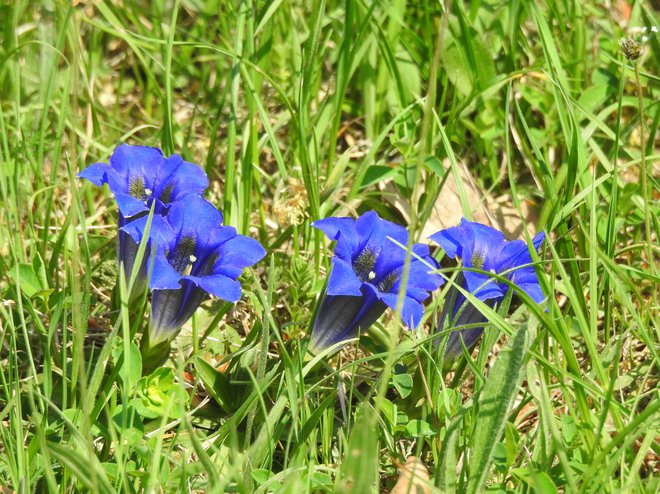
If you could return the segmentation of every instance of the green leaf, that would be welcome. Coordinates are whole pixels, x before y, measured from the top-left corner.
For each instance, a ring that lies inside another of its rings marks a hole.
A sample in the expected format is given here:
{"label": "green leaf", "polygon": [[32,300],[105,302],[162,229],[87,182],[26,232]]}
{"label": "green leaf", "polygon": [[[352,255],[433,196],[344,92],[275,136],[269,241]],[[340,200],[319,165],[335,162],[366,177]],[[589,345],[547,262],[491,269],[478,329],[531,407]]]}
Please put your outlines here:
{"label": "green leaf", "polygon": [[32,260],[32,266],[35,274],[39,280],[39,284],[43,291],[49,288],[48,278],[46,272],[46,267],[44,262],[42,258],[39,253],[36,253]]}
{"label": "green leaf", "polygon": [[623,374],[618,376],[615,382],[614,387],[614,391],[619,391],[631,385],[635,380],[634,376],[627,374]]}
{"label": "green leaf", "polygon": [[300,443],[304,442],[314,430],[319,422],[323,414],[329,406],[333,406],[336,401],[336,393],[331,393],[316,407],[303,426],[300,436]]}
{"label": "green leaf", "polygon": [[274,474],[269,470],[262,468],[252,470],[251,475],[256,484],[260,486],[266,483]]}
{"label": "green leaf", "polygon": [[406,425],[405,430],[408,436],[413,437],[433,436],[436,432],[431,426],[430,424],[423,420],[414,419],[416,420],[412,420]]}
{"label": "green leaf", "polygon": [[497,470],[501,473],[507,472],[507,455],[506,446],[501,442],[495,445],[493,456],[493,462]]}
{"label": "green leaf", "polygon": [[463,96],[467,96],[472,92],[473,86],[469,69],[462,53],[456,43],[452,42],[446,49],[443,55],[443,63],[447,76],[458,92]]}
{"label": "green leaf", "polygon": [[114,423],[120,431],[122,440],[132,445],[139,445],[144,435],[144,426],[137,411],[132,405],[128,405],[124,411],[124,405],[120,404],[117,408],[112,418]]}
{"label": "green leaf", "polygon": [[515,461],[518,455],[519,448],[520,442],[520,436],[514,424],[507,421],[505,431],[505,437],[506,455],[507,467],[510,467]]}
{"label": "green leaf", "polygon": [[335,486],[335,493],[368,493],[377,491],[378,455],[378,434],[376,430],[371,408],[363,403],[356,413],[356,421],[351,433],[349,441]]}
{"label": "green leaf", "polygon": [[188,401],[189,397],[184,389],[179,383],[175,383],[173,369],[163,367],[158,369],[148,376],[143,377],[138,383],[138,397],[132,400],[130,404],[135,407],[136,411],[141,415],[148,418],[155,418],[163,416],[175,418],[180,418],[184,411],[182,405]]}
{"label": "green leaf", "polygon": [[380,165],[373,165],[368,168],[366,173],[361,184],[361,188],[367,187],[375,183],[381,182],[388,178],[395,176],[397,172],[397,167],[392,167]]}
{"label": "green leaf", "polygon": [[413,379],[411,375],[407,373],[401,374],[394,374],[392,377],[392,381],[394,386],[397,390],[401,398],[405,398],[409,396],[412,391],[413,385]]}
{"label": "green leaf", "polygon": [[534,493],[543,494],[555,494],[558,492],[556,487],[549,475],[544,472],[537,471],[530,468],[518,468],[511,471],[512,474],[532,489]]}
{"label": "green leaf", "polygon": [[471,397],[466,404],[460,408],[456,414],[451,419],[446,426],[442,448],[441,468],[439,472],[440,476],[440,484],[444,489],[445,492],[457,492],[458,470],[459,472],[457,448],[459,440],[463,433],[464,427],[464,418],[474,405]]}
{"label": "green leaf", "polygon": [[332,478],[328,474],[321,472],[313,472],[310,477],[312,489],[312,492],[329,492],[332,487]]}
{"label": "green leaf", "polygon": [[52,442],[47,442],[46,445],[48,451],[61,465],[67,469],[68,473],[81,483],[87,492],[97,492],[103,494],[116,492],[111,486],[107,478],[103,468],[96,456],[87,451],[83,451]]}
{"label": "green leaf", "polygon": [[600,107],[604,101],[608,98],[612,88],[611,84],[607,83],[602,83],[600,84],[595,84],[585,89],[579,96],[578,103],[588,110],[593,111]]}
{"label": "green leaf", "polygon": [[121,364],[119,371],[119,375],[127,389],[132,390],[135,385],[140,379],[142,375],[142,356],[138,347],[135,342],[131,342],[129,349],[129,355],[128,360],[124,354],[124,350],[123,346],[117,347],[113,353],[113,359],[116,365]]}
{"label": "green leaf", "polygon": [[567,444],[571,444],[575,435],[577,431],[577,425],[574,418],[570,415],[561,415],[561,421],[562,425],[561,432],[564,440]]}
{"label": "green leaf", "polygon": [[441,161],[441,160],[434,156],[428,156],[424,161],[424,166],[434,173],[440,178],[444,177],[446,170]]}
{"label": "green leaf", "polygon": [[217,370],[210,364],[201,358],[197,356],[194,360],[194,365],[197,371],[198,376],[202,381],[206,390],[223,409],[227,412],[232,412],[235,408],[234,400],[235,390],[232,392],[232,387],[230,382],[225,375]]}
{"label": "green leaf", "polygon": [[476,425],[470,443],[471,456],[469,466],[470,475],[467,492],[472,493],[480,492],[487,477],[496,447],[504,429],[509,411],[519,385],[526,349],[526,336],[527,324],[518,328],[509,340],[506,346],[499,355],[478,398],[478,408],[476,418]]}
{"label": "green leaf", "polygon": [[33,264],[21,263],[9,271],[10,275],[17,285],[19,285],[21,290],[28,298],[32,298],[40,296],[46,296],[53,290],[49,290],[47,285],[40,272],[36,271]]}
{"label": "green leaf", "polygon": [[283,423],[282,416],[285,411],[288,404],[288,399],[286,395],[281,395],[277,402],[271,407],[265,422],[263,424],[257,436],[250,446],[247,452],[247,457],[250,465],[258,467],[262,465],[264,461],[275,449],[279,433],[278,428],[283,427]]}
{"label": "green leaf", "polygon": [[458,17],[449,17],[449,28],[445,34],[445,50],[442,61],[448,77],[459,93],[464,96],[468,96],[476,89],[483,91],[488,87],[489,83],[497,74],[493,60],[493,56],[489,51],[483,39],[483,35],[470,27],[462,11]]}
{"label": "green leaf", "polygon": [[389,428],[391,433],[396,425],[396,405],[391,401],[384,398],[381,403],[381,414]]}

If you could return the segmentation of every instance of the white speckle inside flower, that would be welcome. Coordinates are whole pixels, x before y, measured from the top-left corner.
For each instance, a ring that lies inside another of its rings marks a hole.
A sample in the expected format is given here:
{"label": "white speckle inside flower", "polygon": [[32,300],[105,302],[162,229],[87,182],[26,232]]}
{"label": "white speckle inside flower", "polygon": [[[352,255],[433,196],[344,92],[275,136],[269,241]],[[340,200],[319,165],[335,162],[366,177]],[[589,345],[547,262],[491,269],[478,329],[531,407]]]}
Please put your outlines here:
{"label": "white speckle inside flower", "polygon": [[152,194],[152,190],[147,188],[144,189],[144,194],[148,197],[150,197]]}
{"label": "white speckle inside flower", "polygon": [[376,273],[374,271],[370,271],[368,274],[368,278],[370,281],[374,279],[376,277]]}
{"label": "white speckle inside flower", "polygon": [[190,255],[189,258],[189,260],[191,264],[194,263],[197,259],[194,255]]}

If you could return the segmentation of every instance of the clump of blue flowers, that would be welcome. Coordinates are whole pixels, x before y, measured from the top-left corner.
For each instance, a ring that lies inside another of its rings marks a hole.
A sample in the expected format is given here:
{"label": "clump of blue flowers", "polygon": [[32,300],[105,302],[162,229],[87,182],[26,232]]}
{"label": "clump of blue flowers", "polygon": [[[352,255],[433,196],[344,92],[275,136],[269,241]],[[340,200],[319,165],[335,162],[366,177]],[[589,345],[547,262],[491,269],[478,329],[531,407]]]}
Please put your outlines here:
{"label": "clump of blue flowers", "polygon": [[[507,241],[502,233],[492,227],[462,219],[460,225],[440,231],[430,236],[432,240],[438,243],[452,259],[460,258],[464,268],[457,278],[457,284],[488,305],[493,308],[503,300],[509,288],[506,283],[500,283],[490,275],[494,274],[507,278],[519,290],[526,293],[535,303],[543,303],[544,297],[533,263],[528,245],[522,240]],[[445,349],[445,358],[451,360],[461,355],[463,346],[469,349],[476,343],[483,332],[487,318],[453,286],[449,291],[439,324],[440,330],[447,326],[447,318],[451,315],[449,327],[468,327],[449,333]],[[542,232],[535,236],[532,242],[534,250],[538,250],[545,237]]]}
{"label": "clump of blue flowers", "polygon": [[[146,215],[152,206],[158,216],[166,214],[171,204],[190,195],[202,195],[210,183],[205,173],[198,165],[186,162],[179,156],[174,154],[166,159],[160,149],[151,147],[122,144],[115,149],[108,163],[94,163],[79,173],[78,177],[86,179],[99,187],[106,183],[114,196],[119,210],[117,245],[117,257],[119,265],[128,281],[134,268],[138,245],[121,230],[128,223]],[[145,291],[147,283],[147,264],[143,261],[139,267],[135,286],[131,293],[131,299]]]}
{"label": "clump of blue flowers", "polygon": [[[108,185],[116,200],[119,212],[117,250],[119,267],[127,280],[136,277],[136,285],[129,296],[129,301],[148,287],[152,292],[150,325],[141,338],[144,369],[152,369],[166,360],[172,341],[203,301],[212,296],[234,303],[241,298],[242,288],[238,279],[244,269],[253,266],[265,256],[266,251],[256,240],[238,234],[233,227],[223,225],[223,214],[201,196],[210,183],[202,169],[176,155],[165,157],[159,149],[142,146],[121,145],[112,154],[109,164],[95,163],[78,174],[98,186]],[[331,270],[324,293],[319,300],[308,349],[315,354],[333,346],[337,348],[366,330],[389,308],[399,311],[404,324],[415,329],[422,320],[425,300],[444,283],[444,278],[438,274],[439,265],[425,244],[413,244],[411,254],[407,256],[408,233],[404,227],[382,219],[373,210],[356,218],[334,217],[317,220],[313,225],[335,243]],[[463,268],[455,281],[459,287],[450,288],[439,322],[440,329],[457,328],[448,335],[444,357],[450,361],[475,344],[483,332],[487,319],[460,291],[468,292],[491,307],[498,306],[512,285],[517,293],[524,292],[537,304],[545,300],[532,260],[530,247],[521,240],[507,241],[502,233],[490,227],[463,219],[460,225],[440,231],[430,237],[442,247],[451,259],[461,258]],[[142,261],[136,266],[138,247],[143,242],[147,245]],[[532,241],[534,250],[538,249],[544,238],[541,232]],[[401,286],[407,270],[407,284]]]}
{"label": "clump of blue flowers", "polygon": [[[237,234],[235,228],[222,225],[223,218],[222,213],[206,200],[198,196],[188,196],[186,200],[173,203],[166,217],[156,224],[160,240],[151,251],[147,261],[153,268],[149,283],[152,294],[150,328],[142,341],[143,356],[147,357],[153,352],[157,356],[160,352],[154,350],[169,344],[203,301],[211,295],[233,303],[239,300],[242,292],[241,285],[237,280],[244,268],[254,265],[265,256],[266,252],[257,240]],[[142,218],[122,228],[136,243],[140,242],[146,233],[147,218]],[[148,242],[153,242],[154,223],[152,223]]]}
{"label": "clump of blue flowers", "polygon": [[309,349],[313,354],[357,336],[361,332],[365,332],[388,307],[396,311],[400,291],[404,293],[401,315],[404,323],[410,328],[415,328],[421,321],[424,310],[422,302],[444,282],[443,278],[435,272],[439,265],[430,255],[428,245],[416,244],[412,247],[412,254],[408,268],[408,280],[405,287],[401,286],[405,263],[408,232],[403,227],[382,219],[375,212],[369,211],[356,220],[344,217],[322,219],[313,223],[314,227],[322,231],[332,240],[336,240],[332,267],[325,292],[320,301],[312,331]]}
{"label": "clump of blue flowers", "polygon": [[[114,195],[119,209],[118,262],[128,280],[134,269],[138,269],[136,293],[149,287],[152,291],[150,327],[142,337],[143,366],[147,369],[153,368],[166,360],[171,342],[202,302],[210,295],[231,302],[237,302],[241,296],[241,285],[237,280],[244,268],[252,266],[264,257],[266,252],[256,240],[238,234],[234,228],[222,225],[224,215],[201,196],[209,184],[204,170],[176,155],[165,158],[159,149],[141,146],[120,145],[112,155],[109,164],[95,163],[78,175],[99,186],[107,184]],[[144,239],[147,244],[146,254],[139,267],[134,267],[138,246]],[[148,213],[152,208],[155,212],[150,222]]]}

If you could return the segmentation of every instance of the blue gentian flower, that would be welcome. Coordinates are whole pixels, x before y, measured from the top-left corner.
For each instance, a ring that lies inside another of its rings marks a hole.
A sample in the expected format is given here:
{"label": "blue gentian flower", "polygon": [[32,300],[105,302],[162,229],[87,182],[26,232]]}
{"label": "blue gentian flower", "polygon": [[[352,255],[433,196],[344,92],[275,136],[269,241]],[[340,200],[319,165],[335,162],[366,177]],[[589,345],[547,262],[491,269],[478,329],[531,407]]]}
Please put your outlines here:
{"label": "blue gentian flower", "polygon": [[[134,146],[123,144],[116,148],[109,160],[109,164],[97,163],[91,165],[79,173],[78,177],[86,179],[99,187],[107,183],[116,200],[119,211],[119,229],[117,248],[118,263],[122,265],[127,280],[130,278],[138,248],[137,244],[120,229],[128,223],[147,214],[150,208],[154,208],[156,214],[166,214],[169,204],[192,194],[199,195],[205,191],[209,182],[203,169],[194,164],[186,162],[179,156],[175,155],[165,158],[159,149],[145,146]],[[146,285],[146,263],[143,262],[139,269],[137,284],[132,293],[137,294],[143,292]]]}
{"label": "blue gentian flower", "polygon": [[[212,204],[198,196],[191,195],[180,201],[172,203],[163,224],[154,225],[160,230],[157,237],[150,235],[149,243],[154,238],[161,242],[150,250],[146,265],[153,266],[148,286],[153,290],[150,328],[147,337],[148,347],[152,348],[164,343],[169,344],[203,301],[211,295],[233,303],[241,298],[241,285],[237,280],[244,268],[254,265],[265,256],[266,251],[256,240],[237,234],[235,228],[222,225],[223,215]],[[147,217],[129,223],[121,229],[137,243],[144,237]]]}
{"label": "blue gentian flower", "polygon": [[163,214],[169,204],[191,194],[201,195],[209,185],[208,179],[203,169],[194,164],[186,162],[177,154],[165,158],[159,149],[151,147],[122,144],[115,149],[108,163],[94,163],[79,173],[78,177],[87,179],[99,187],[107,183],[116,200],[120,214],[120,226],[124,226],[122,221],[148,211],[154,201],[156,213]]}
{"label": "blue gentian flower", "polygon": [[[461,271],[456,283],[492,308],[505,297],[509,286],[504,283],[499,283],[487,273],[492,273],[504,276],[516,285],[516,289],[525,292],[535,303],[541,303],[544,298],[527,244],[521,240],[507,241],[502,233],[492,227],[462,219],[461,224],[435,233],[429,237],[439,244],[451,258],[461,257],[463,267],[478,269],[486,273],[467,270]],[[486,317],[465,298],[456,288],[452,287],[449,291],[439,325],[442,330],[447,317],[451,313],[453,327],[470,325],[471,327],[450,333],[445,350],[445,358],[452,359],[463,353],[460,338],[467,349],[475,344],[483,332]],[[532,242],[536,251],[544,240],[544,232],[535,235]]]}
{"label": "blue gentian flower", "polygon": [[[402,246],[408,245],[408,232],[403,227],[382,219],[371,210],[355,220],[348,218],[327,218],[314,222],[313,226],[322,231],[332,240],[337,241],[326,291],[322,298],[313,327],[309,349],[313,353],[317,353],[335,344],[356,337],[360,331],[365,332],[389,306],[396,311],[407,252]],[[428,246],[421,244],[414,244],[412,251],[401,314],[404,324],[413,329],[421,322],[424,310],[421,302],[429,296],[429,292],[437,289],[444,281],[442,277],[432,272],[438,267],[437,262],[430,256]]]}

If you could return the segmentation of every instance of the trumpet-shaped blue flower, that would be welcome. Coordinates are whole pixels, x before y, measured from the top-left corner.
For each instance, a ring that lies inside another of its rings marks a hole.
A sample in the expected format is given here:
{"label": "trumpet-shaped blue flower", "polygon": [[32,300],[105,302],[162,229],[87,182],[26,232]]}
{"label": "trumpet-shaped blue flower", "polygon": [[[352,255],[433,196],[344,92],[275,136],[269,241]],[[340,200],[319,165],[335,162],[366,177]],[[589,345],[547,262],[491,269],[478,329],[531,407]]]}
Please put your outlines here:
{"label": "trumpet-shaped blue flower", "polygon": [[[404,247],[408,241],[408,233],[405,228],[380,218],[375,212],[371,211],[354,220],[350,218],[327,218],[314,222],[313,226],[324,232],[330,239],[337,241],[326,291],[321,301],[314,324],[309,348],[311,352],[316,353],[337,343],[353,338],[361,331],[366,331],[388,307],[396,310],[405,266],[406,251]],[[443,283],[442,277],[432,272],[438,267],[436,261],[430,256],[428,246],[421,244],[414,244],[408,271],[408,280],[405,288],[401,316],[407,327],[414,328],[421,322],[424,309],[421,302]]]}
{"label": "trumpet-shaped blue flower", "polygon": [[[535,303],[541,303],[544,298],[532,261],[529,248],[523,240],[507,241],[502,233],[492,227],[462,219],[461,224],[435,233],[429,237],[439,244],[451,258],[460,257],[464,267],[482,270],[486,273],[466,270],[460,274],[457,283],[480,300],[493,307],[503,299],[509,287],[506,283],[500,283],[488,274],[493,273],[507,278],[516,285],[516,289],[525,292]],[[447,358],[454,358],[462,353],[461,337],[466,348],[473,346],[481,335],[487,318],[460,294],[453,286],[448,293],[446,304],[440,319],[440,327],[443,327],[447,316],[451,314],[454,326],[463,326],[468,325],[472,327],[450,333],[445,352]],[[545,238],[542,231],[532,239],[534,250],[538,249]]]}
{"label": "trumpet-shaped blue flower", "polygon": [[159,149],[150,147],[122,144],[116,148],[109,160],[109,164],[101,163],[92,164],[77,175],[81,178],[86,179],[98,186],[108,185],[116,200],[120,214],[120,226],[124,225],[126,219],[148,212],[154,201],[156,213],[164,214],[169,204],[191,194],[201,195],[209,185],[208,179],[203,169],[194,164],[186,162],[177,154],[165,158]]}
{"label": "trumpet-shaped blue flower", "polygon": [[[151,232],[158,228],[157,234],[151,233],[148,240],[152,246],[147,264],[153,266],[149,284],[153,291],[151,323],[147,338],[149,348],[164,343],[169,343],[178,333],[181,327],[192,315],[209,294],[233,303],[241,298],[241,286],[237,279],[245,268],[253,265],[265,256],[266,250],[255,240],[238,234],[232,226],[222,226],[223,215],[213,205],[198,196],[190,195],[185,200],[172,203],[163,223],[152,224]],[[122,230],[136,242],[140,242],[145,234],[147,218],[141,218],[124,226]]]}
{"label": "trumpet-shaped blue flower", "polygon": [[[198,195],[203,193],[208,186],[208,180],[204,171],[197,165],[186,162],[179,156],[174,154],[166,159],[158,148],[122,144],[113,152],[108,164],[95,162],[77,175],[88,180],[97,186],[108,185],[116,200],[119,211],[119,229],[117,248],[118,263],[123,267],[127,280],[133,271],[138,245],[120,229],[131,221],[147,214],[152,205],[156,214],[165,214],[171,203],[192,194]],[[131,294],[138,294],[143,292],[146,285],[147,265],[143,262],[138,268],[137,285]]]}

